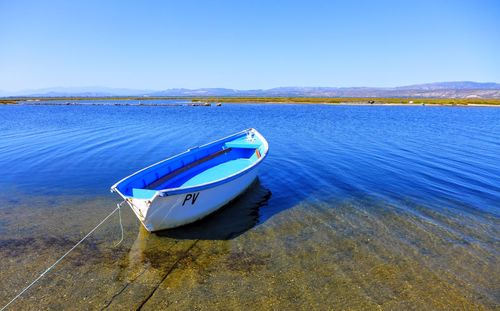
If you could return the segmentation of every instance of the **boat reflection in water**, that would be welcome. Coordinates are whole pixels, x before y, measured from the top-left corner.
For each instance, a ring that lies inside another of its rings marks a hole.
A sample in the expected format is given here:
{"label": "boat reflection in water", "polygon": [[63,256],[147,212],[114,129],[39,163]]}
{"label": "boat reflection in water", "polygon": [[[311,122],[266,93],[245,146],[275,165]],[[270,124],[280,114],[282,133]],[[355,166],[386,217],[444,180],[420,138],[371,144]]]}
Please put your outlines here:
{"label": "boat reflection in water", "polygon": [[129,264],[148,262],[153,266],[162,266],[164,262],[169,262],[167,258],[175,254],[177,250],[185,249],[195,240],[230,240],[240,235],[255,226],[259,221],[259,211],[261,207],[266,206],[268,201],[272,195],[271,191],[262,186],[258,178],[257,178],[244,193],[222,208],[214,213],[196,222],[181,227],[150,233],[141,225],[136,239],[129,252]]}

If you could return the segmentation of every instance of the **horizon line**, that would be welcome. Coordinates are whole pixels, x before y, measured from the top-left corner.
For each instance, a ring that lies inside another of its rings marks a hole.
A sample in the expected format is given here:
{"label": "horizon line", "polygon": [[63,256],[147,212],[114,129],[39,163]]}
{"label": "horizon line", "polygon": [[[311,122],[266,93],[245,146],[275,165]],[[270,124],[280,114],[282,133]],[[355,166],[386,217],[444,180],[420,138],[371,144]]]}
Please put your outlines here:
{"label": "horizon line", "polygon": [[40,91],[54,89],[90,89],[94,88],[99,89],[119,90],[138,91],[149,91],[154,92],[168,90],[189,90],[212,89],[222,89],[243,91],[264,90],[268,90],[280,88],[334,88],[338,89],[347,88],[363,88],[386,89],[415,86],[449,83],[463,83],[486,84],[500,84],[500,82],[490,81],[457,80],[452,81],[440,81],[416,83],[400,85],[386,86],[330,86],[292,85],[285,85],[263,88],[234,88],[221,86],[213,87],[168,87],[160,89],[136,87],[124,87],[116,86],[118,87],[97,85],[91,86],[92,85],[80,86],[55,86],[34,88],[11,90],[0,89],[0,93],[17,93],[35,91]]}

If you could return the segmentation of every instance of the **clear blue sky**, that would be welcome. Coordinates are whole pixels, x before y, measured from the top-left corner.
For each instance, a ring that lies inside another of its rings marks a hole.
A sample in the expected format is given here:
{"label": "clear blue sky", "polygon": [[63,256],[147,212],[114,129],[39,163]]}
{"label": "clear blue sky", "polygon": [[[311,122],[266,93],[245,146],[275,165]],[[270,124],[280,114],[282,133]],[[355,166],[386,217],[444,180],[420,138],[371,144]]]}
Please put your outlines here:
{"label": "clear blue sky", "polygon": [[175,88],[223,87],[246,89],[285,86],[394,86],[426,82],[466,80],[500,82],[500,1],[469,0],[439,1],[238,1],[45,1],[0,0],[0,90],[9,91],[57,86],[95,86],[158,89]]}

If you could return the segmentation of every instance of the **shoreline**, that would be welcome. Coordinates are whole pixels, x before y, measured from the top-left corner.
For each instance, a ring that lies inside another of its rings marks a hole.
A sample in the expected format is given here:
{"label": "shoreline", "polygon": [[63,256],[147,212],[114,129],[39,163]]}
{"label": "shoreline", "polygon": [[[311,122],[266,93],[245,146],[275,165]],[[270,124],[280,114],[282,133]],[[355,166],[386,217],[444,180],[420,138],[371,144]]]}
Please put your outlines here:
{"label": "shoreline", "polygon": [[352,102],[348,102],[330,103],[326,102],[322,103],[318,102],[229,102],[223,102],[226,104],[263,104],[276,105],[280,104],[301,105],[318,105],[341,106],[395,106],[418,107],[424,106],[437,107],[500,107],[500,104],[443,104],[429,103],[419,104],[391,103],[377,102],[372,104],[368,103],[358,102],[360,103]]}
{"label": "shoreline", "polygon": [[[126,106],[194,106],[208,106],[222,103],[227,104],[264,104],[268,105],[285,104],[310,105],[355,106],[409,106],[414,107],[418,106],[447,107],[500,107],[500,99],[465,99],[461,98],[457,99],[451,98],[444,99],[438,98],[303,98],[297,97],[271,98],[267,97],[251,98],[209,97],[153,97],[149,98],[137,97],[91,97],[87,98],[77,97],[61,97],[53,98],[31,97],[29,98],[0,98],[0,105],[49,105],[60,106],[83,105],[103,105]],[[164,101],[183,100],[187,102],[184,104],[151,104],[142,102],[158,101]],[[119,103],[121,101],[139,101],[139,104]],[[114,101],[115,103],[106,104],[96,103],[96,101]],[[94,101],[94,103],[82,103],[88,101]]]}

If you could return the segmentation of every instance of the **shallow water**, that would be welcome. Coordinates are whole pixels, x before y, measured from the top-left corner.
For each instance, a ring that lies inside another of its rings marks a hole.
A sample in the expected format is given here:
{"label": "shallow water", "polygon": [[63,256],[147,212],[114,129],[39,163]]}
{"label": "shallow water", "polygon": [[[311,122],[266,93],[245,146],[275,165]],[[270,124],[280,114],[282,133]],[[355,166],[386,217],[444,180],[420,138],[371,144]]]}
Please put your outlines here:
{"label": "shallow water", "polygon": [[121,237],[116,214],[54,269],[12,305],[12,309],[68,308],[93,309],[109,308],[114,309],[203,309],[216,308],[239,309],[329,308],[336,309],[494,309],[500,307],[499,266],[500,240],[500,110],[495,108],[330,106],[310,105],[247,105],[225,104],[221,107],[199,107],[175,106],[182,102],[162,102],[173,106],[133,106],[140,102],[130,101],[131,106],[48,106],[42,105],[0,106],[0,305],[3,305],[112,211],[119,199],[109,192],[109,186],[121,178],[145,166],[189,148],[249,127],[256,127],[270,142],[270,154],[262,166],[259,180],[240,198],[222,210],[199,223],[155,234],[145,232],[129,209],[123,209],[125,239],[118,247],[113,246]]}

